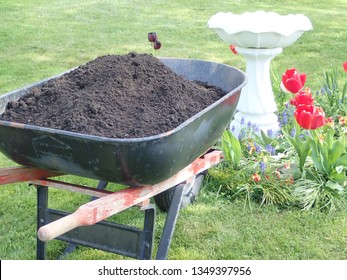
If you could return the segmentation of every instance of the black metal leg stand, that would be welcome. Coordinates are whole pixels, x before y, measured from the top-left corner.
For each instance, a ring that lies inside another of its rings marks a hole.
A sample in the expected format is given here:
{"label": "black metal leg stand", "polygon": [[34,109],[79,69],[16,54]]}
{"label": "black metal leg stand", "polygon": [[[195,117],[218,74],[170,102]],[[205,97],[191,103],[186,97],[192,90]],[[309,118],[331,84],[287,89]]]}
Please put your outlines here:
{"label": "black metal leg stand", "polygon": [[160,241],[156,257],[157,260],[163,260],[167,259],[168,252],[172,238],[175,228],[181,205],[185,183],[183,183],[176,186],[172,200],[167,215],[163,231]]}
{"label": "black metal leg stand", "polygon": [[[141,208],[144,212],[144,225],[142,229],[126,225],[119,224],[106,221],[102,221],[90,226],[84,227],[79,227],[55,238],[61,240],[72,244],[66,249],[73,251],[75,245],[80,245],[85,246],[137,259],[152,259],[155,220],[156,218],[156,208],[152,203]],[[66,216],[70,213],[48,208],[48,187],[37,186],[37,229],[44,225]],[[37,259],[45,260],[46,248],[46,243],[37,238]]]}
{"label": "black metal leg stand", "polygon": [[[75,251],[77,245],[74,243],[69,242],[63,253],[60,255],[59,259],[63,259],[68,255]],[[108,183],[107,181],[99,181],[97,186],[96,188],[100,190],[104,190],[107,187]],[[98,197],[92,197],[91,200],[92,201],[96,199],[98,199]]]}
{"label": "black metal leg stand", "polygon": [[[47,187],[37,186],[37,231],[41,226],[45,225],[45,215],[48,205],[48,189]],[[45,258],[46,247],[46,243],[42,241],[37,237],[37,259],[40,260],[44,260]]]}
{"label": "black metal leg stand", "polygon": [[[77,245],[85,246],[114,253],[136,259],[151,259],[152,257],[156,212],[156,208],[152,203],[141,208],[144,212],[144,225],[142,230],[134,227],[103,221],[88,227],[80,227],[66,233],[56,238],[56,239],[70,243],[62,255],[63,257],[72,252]],[[157,261],[167,259],[169,249],[181,206],[182,197],[185,184],[181,184],[176,186],[169,210],[166,219],[156,256]],[[48,208],[48,187],[37,186],[37,230],[42,226],[69,214],[69,213],[58,210]],[[37,238],[37,259],[41,260],[45,259],[46,251],[46,243]],[[107,182],[99,182],[98,189],[106,188]]]}
{"label": "black metal leg stand", "polygon": [[138,255],[137,259],[148,260],[152,259],[153,244],[154,238],[155,223],[156,215],[156,208],[153,204],[149,204],[149,205],[143,207],[140,209],[145,211],[145,213],[144,224],[140,242],[141,245]]}

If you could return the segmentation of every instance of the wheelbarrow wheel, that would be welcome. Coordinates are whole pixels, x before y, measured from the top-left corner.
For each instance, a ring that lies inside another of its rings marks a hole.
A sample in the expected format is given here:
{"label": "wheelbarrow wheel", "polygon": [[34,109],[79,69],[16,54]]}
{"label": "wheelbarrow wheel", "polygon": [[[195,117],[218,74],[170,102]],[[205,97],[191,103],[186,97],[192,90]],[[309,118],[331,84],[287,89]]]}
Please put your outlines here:
{"label": "wheelbarrow wheel", "polygon": [[[181,203],[181,209],[193,203],[195,199],[199,192],[203,182],[204,177],[204,173],[199,173],[201,174],[196,175],[194,179],[189,183],[184,186],[183,195]],[[175,186],[155,196],[154,195],[154,200],[158,208],[163,211],[166,212],[169,210],[174,193],[177,186]]]}

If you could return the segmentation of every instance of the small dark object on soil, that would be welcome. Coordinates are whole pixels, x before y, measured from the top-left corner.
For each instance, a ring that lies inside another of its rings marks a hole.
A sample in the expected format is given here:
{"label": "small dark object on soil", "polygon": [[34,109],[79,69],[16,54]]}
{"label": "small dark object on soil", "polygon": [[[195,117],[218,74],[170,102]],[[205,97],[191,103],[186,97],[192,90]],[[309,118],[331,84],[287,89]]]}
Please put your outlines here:
{"label": "small dark object on soil", "polygon": [[182,76],[176,74],[159,60],[151,55],[132,53],[125,55],[110,55],[102,56],[65,74],[58,78],[50,80],[42,86],[36,87],[27,95],[16,102],[9,102],[6,110],[0,117],[3,120],[87,134],[104,137],[117,138],[136,138],[156,135],[173,129],[219,99],[225,94],[218,88],[194,81],[189,81]]}

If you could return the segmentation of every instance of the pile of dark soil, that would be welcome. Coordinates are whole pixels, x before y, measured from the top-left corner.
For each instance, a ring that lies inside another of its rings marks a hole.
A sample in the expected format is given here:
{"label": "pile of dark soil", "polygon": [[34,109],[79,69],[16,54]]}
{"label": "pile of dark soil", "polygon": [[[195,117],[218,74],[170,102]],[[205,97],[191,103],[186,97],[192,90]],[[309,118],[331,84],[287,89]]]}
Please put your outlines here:
{"label": "pile of dark soil", "polygon": [[17,101],[9,103],[5,112],[1,115],[0,119],[15,122],[99,136],[115,138],[135,138],[156,135],[173,129],[186,120],[221,98],[224,94],[220,89],[197,82],[189,81],[173,72],[158,59],[151,55],[131,53],[126,55],[109,55],[100,57],[77,68],[61,77],[50,80],[42,86],[34,88],[31,93]]}

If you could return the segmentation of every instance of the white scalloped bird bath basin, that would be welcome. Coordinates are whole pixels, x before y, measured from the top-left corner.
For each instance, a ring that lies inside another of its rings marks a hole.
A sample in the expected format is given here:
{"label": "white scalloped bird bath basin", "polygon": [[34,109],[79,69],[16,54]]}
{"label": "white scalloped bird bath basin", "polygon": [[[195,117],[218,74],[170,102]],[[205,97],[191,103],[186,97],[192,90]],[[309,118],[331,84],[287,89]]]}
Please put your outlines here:
{"label": "white scalloped bird bath basin", "polygon": [[238,53],[246,58],[246,74],[248,78],[248,83],[242,90],[236,113],[229,127],[237,136],[246,122],[254,124],[261,130],[265,132],[271,130],[276,133],[280,129],[276,113],[277,109],[272,89],[272,84],[270,78],[270,63],[273,58],[281,53],[283,48],[293,44],[304,32],[312,29],[312,25],[310,21],[306,16],[299,14],[280,15],[274,12],[257,11],[255,12],[246,12],[242,14],[234,14],[230,12],[220,12],[212,16],[208,22],[208,27],[216,32],[225,43],[235,45]]}
{"label": "white scalloped bird bath basin", "polygon": [[213,30],[221,37],[224,42],[245,48],[284,48],[294,43],[304,32],[312,29],[312,25],[309,19],[305,16],[301,14],[297,14],[281,15],[274,12],[257,11],[255,12],[246,12],[242,14],[234,14],[230,12],[220,12],[211,17],[208,22],[208,27]]}

